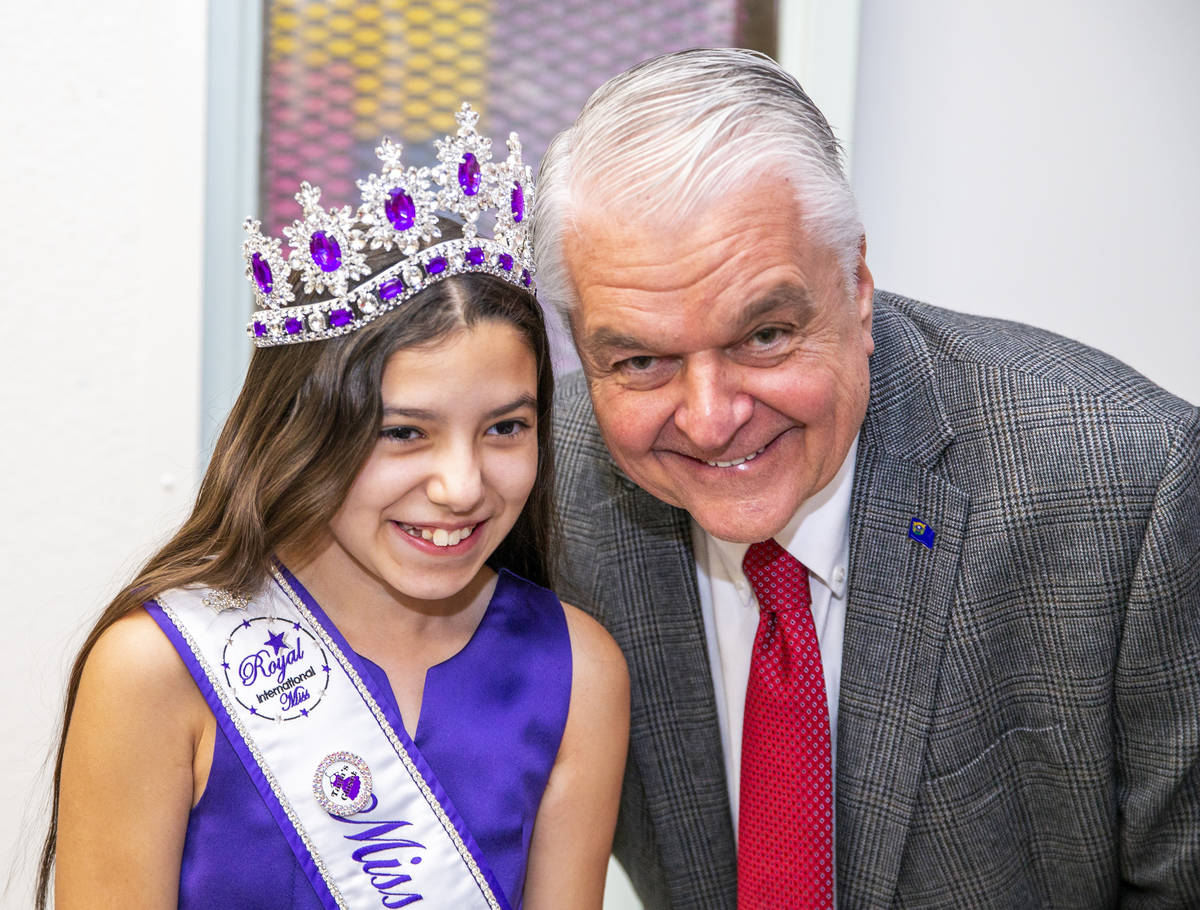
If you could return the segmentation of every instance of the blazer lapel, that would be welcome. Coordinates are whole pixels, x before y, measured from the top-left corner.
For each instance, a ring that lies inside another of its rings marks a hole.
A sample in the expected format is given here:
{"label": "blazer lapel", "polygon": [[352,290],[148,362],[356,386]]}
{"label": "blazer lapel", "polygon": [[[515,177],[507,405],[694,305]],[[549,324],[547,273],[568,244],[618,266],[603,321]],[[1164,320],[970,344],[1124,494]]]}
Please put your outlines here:
{"label": "blazer lapel", "polygon": [[736,902],[736,856],[711,675],[699,602],[687,515],[651,497],[622,476],[618,496],[598,506],[598,523],[609,531],[601,536],[599,579],[612,603],[621,605],[608,615],[608,627],[626,654],[632,683],[631,728],[631,758],[641,776],[673,906],[733,906]]}
{"label": "blazer lapel", "polygon": [[[841,906],[891,907],[911,816],[917,803],[945,636],[969,509],[968,496],[933,470],[954,435],[938,401],[928,353],[909,325],[877,297],[875,335],[878,354],[873,357],[871,401],[860,437],[850,521],[850,576],[839,708],[837,772],[837,856]],[[931,546],[909,536],[913,518],[933,529]]]}

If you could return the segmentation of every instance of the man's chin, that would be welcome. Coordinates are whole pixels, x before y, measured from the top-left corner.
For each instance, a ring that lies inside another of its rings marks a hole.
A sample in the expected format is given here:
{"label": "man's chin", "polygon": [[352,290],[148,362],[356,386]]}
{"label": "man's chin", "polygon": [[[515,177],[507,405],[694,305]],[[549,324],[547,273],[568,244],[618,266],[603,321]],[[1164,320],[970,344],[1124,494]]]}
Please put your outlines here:
{"label": "man's chin", "polygon": [[780,490],[778,484],[772,484],[764,492],[759,484],[748,484],[749,490],[715,490],[689,484],[662,482],[663,478],[626,470],[627,476],[651,495],[667,504],[685,511],[708,533],[719,539],[734,542],[754,543],[775,536],[791,519],[800,502],[787,502],[790,490]]}
{"label": "man's chin", "polygon": [[710,505],[688,509],[690,515],[707,533],[721,540],[739,543],[755,543],[772,537],[783,529],[792,516],[792,512],[772,510],[761,512],[747,512],[744,503],[730,503],[721,505]]}

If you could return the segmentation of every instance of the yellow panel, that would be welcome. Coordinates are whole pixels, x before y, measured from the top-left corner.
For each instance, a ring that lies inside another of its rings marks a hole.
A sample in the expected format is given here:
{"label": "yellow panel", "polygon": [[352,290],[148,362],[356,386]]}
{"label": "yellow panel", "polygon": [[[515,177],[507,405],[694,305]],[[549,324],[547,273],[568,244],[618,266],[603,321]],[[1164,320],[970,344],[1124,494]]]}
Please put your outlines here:
{"label": "yellow panel", "polygon": [[403,81],[406,71],[402,63],[390,60],[386,60],[380,65],[376,69],[382,83],[386,86],[399,83]]}
{"label": "yellow panel", "polygon": [[403,34],[409,29],[400,13],[391,12],[378,21],[378,25],[388,34]]}
{"label": "yellow panel", "polygon": [[350,57],[351,61],[359,70],[367,72],[378,72],[380,78],[387,78],[382,56],[373,50],[359,50]]}
{"label": "yellow panel", "polygon": [[378,104],[376,99],[371,97],[357,97],[351,103],[351,108],[355,114],[361,117],[373,117],[378,109]]}
{"label": "yellow panel", "polygon": [[428,118],[432,112],[432,108],[428,101],[418,98],[407,101],[403,106],[404,113],[415,120],[424,120]]}
{"label": "yellow panel", "polygon": [[457,44],[461,50],[481,54],[480,59],[462,59],[463,68],[473,68],[475,64],[482,65],[482,56],[486,48],[486,36],[482,31],[473,30],[458,33]]}
{"label": "yellow panel", "polygon": [[484,79],[472,77],[464,77],[459,80],[461,97],[458,102],[469,101],[476,110],[483,110],[483,101],[486,97],[486,85]]}
{"label": "yellow panel", "polygon": [[384,40],[384,34],[379,28],[371,27],[359,26],[352,31],[352,37],[355,42],[361,45],[370,46],[375,46],[381,44]]}
{"label": "yellow panel", "polygon": [[432,81],[424,74],[418,72],[408,77],[405,81],[403,87],[403,91],[415,95],[421,95],[426,94],[432,89],[433,85]]}

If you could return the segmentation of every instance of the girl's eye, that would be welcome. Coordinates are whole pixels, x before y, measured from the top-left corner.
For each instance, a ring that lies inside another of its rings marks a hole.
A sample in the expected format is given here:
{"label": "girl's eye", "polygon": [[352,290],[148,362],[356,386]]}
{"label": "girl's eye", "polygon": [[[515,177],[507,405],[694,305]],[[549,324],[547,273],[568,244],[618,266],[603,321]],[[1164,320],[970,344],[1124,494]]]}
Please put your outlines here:
{"label": "girl's eye", "polygon": [[393,427],[386,427],[381,430],[381,437],[390,441],[403,442],[412,441],[421,438],[422,434],[418,428],[410,426],[395,426]]}
{"label": "girl's eye", "polygon": [[488,433],[492,435],[503,436],[514,436],[529,428],[525,421],[518,419],[510,419],[501,421],[493,425],[489,428]]}

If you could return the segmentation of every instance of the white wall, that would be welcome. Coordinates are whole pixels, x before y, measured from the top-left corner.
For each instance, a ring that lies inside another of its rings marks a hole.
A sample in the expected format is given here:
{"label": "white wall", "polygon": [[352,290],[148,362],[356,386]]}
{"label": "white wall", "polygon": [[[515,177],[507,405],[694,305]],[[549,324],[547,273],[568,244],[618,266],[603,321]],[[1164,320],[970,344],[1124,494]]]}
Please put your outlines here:
{"label": "white wall", "polygon": [[205,2],[114,0],[99,4],[54,0],[23,6],[0,29],[0,84],[4,87],[4,137],[0,152],[0,259],[5,285],[0,314],[6,333],[0,365],[0,400],[5,439],[0,455],[0,603],[7,631],[0,668],[0,767],[5,769],[8,809],[0,818],[0,880],[16,869],[0,907],[30,907],[32,855],[45,831],[42,766],[54,742],[67,662],[92,618],[169,526],[178,521],[193,492],[197,451],[203,173]]}
{"label": "white wall", "polygon": [[1200,3],[1190,0],[1020,0],[983,3],[958,0],[863,0],[852,178],[866,224],[869,261],[878,286],[954,309],[1005,317],[1039,325],[1105,349],[1191,402],[1200,402],[1200,287],[1194,279],[1195,214],[1200,210],[1200,52]]}

